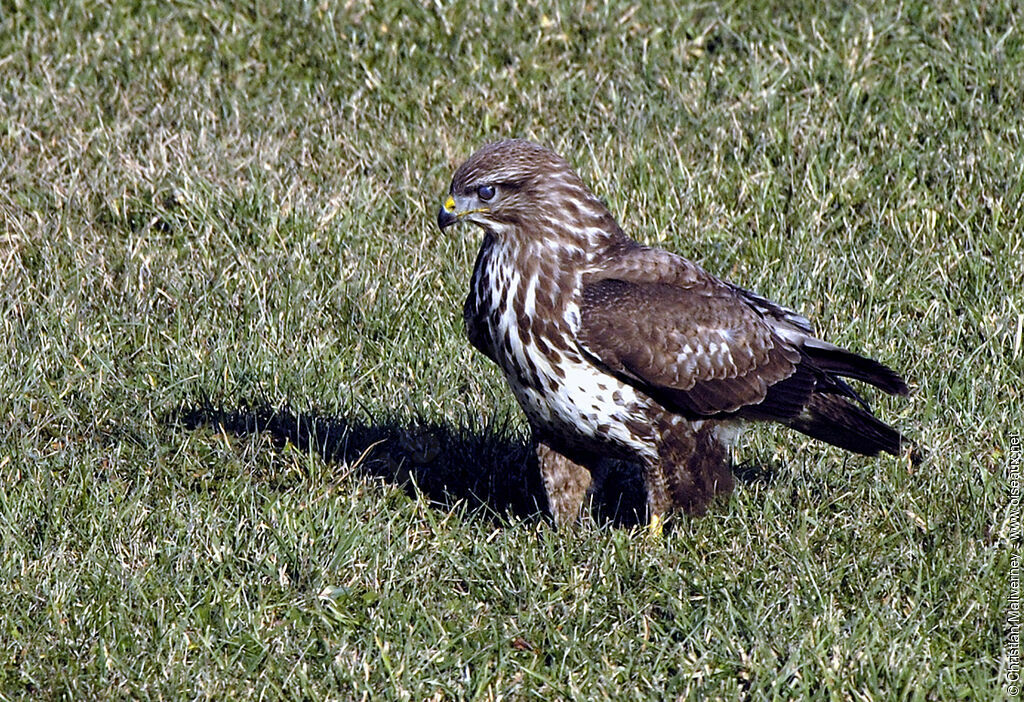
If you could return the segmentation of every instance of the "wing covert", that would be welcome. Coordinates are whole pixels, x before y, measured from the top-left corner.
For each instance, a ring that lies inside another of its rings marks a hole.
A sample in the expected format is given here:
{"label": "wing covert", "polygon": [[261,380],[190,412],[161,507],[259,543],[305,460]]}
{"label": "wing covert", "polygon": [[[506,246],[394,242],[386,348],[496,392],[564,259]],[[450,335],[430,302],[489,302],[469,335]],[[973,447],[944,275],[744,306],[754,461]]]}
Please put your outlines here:
{"label": "wing covert", "polygon": [[793,416],[799,412],[814,388],[814,377],[801,366],[801,354],[778,337],[768,325],[728,287],[708,282],[688,287],[658,282],[633,282],[609,277],[584,283],[581,298],[581,322],[577,337],[580,346],[597,362],[658,400],[691,415],[710,416],[733,413],[750,407],[747,413],[769,418]]}

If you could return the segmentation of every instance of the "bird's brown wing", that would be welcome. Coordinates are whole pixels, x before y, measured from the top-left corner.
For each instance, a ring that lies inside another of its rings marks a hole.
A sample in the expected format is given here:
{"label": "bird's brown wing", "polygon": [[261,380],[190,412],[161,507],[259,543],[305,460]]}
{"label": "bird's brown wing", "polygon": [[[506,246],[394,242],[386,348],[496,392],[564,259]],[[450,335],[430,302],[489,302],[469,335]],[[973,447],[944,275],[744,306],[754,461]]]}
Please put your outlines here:
{"label": "bird's brown wing", "polygon": [[663,282],[612,267],[583,281],[577,341],[593,360],[675,410],[697,417],[733,414],[762,419],[785,419],[800,413],[815,388],[815,370],[803,364],[801,351],[785,341],[734,290],[682,259],[675,260],[690,267],[685,277],[659,276]]}

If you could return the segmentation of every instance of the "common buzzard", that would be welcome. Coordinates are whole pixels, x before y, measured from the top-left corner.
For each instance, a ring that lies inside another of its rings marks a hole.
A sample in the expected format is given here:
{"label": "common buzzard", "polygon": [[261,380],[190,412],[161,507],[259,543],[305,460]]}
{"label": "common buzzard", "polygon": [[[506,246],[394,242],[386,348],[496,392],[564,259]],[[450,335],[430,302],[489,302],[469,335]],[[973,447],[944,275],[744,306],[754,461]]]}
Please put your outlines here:
{"label": "common buzzard", "polygon": [[457,169],[437,220],[441,229],[467,220],[485,231],[464,309],[465,329],[472,345],[501,368],[533,431],[550,509],[558,526],[577,519],[594,471],[602,461],[623,460],[642,466],[648,518],[655,528],[674,507],[698,514],[715,494],[733,489],[728,461],[728,442],[743,421],[775,421],[846,450],[873,456],[882,451],[897,455],[908,442],[898,431],[874,417],[844,378],[866,382],[892,394],[907,394],[905,381],[882,364],[816,338],[808,319],[763,297],[716,278],[683,257],[632,241],[564,159],[544,147],[522,140],[509,140],[484,146]]}

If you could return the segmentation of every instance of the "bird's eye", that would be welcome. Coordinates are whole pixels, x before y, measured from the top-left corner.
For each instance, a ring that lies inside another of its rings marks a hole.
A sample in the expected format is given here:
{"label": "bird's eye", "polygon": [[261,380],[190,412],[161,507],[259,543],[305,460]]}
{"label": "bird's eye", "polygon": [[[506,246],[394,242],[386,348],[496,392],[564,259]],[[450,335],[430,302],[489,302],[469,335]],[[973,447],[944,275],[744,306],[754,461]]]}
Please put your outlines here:
{"label": "bird's eye", "polygon": [[489,201],[493,198],[495,194],[495,190],[494,186],[490,185],[482,185],[477,188],[477,194],[480,199],[485,201]]}

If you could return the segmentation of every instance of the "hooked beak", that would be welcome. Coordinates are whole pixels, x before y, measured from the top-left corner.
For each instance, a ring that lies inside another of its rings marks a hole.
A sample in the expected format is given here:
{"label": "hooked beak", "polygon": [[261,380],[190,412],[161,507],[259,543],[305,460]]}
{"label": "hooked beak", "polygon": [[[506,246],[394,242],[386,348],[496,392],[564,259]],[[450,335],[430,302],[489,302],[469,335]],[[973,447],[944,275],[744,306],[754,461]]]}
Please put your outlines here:
{"label": "hooked beak", "polygon": [[439,211],[437,219],[439,228],[443,230],[447,227],[458,222],[460,217],[457,211],[456,204],[453,196],[450,193]]}
{"label": "hooked beak", "polygon": [[443,229],[466,218],[473,222],[483,226],[478,218],[471,216],[476,214],[491,212],[488,207],[473,206],[477,204],[472,198],[461,197],[457,199],[449,193],[438,214],[438,226]]}

